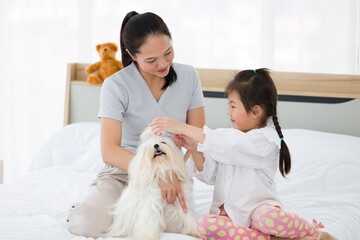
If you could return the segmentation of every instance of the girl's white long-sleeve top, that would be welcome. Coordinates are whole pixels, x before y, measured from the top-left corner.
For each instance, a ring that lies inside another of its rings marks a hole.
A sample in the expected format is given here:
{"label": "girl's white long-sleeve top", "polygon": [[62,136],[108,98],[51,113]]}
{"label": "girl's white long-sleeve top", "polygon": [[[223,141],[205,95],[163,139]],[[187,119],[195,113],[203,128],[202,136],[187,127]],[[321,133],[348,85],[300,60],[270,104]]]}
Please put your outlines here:
{"label": "girl's white long-sleeve top", "polygon": [[214,185],[213,201],[210,210],[210,214],[219,214],[219,207],[223,204],[226,211],[233,222],[245,227],[249,227],[251,223],[251,215],[253,210],[260,205],[264,204],[281,205],[281,203],[277,196],[276,185],[274,181],[274,177],[277,170],[280,144],[280,140],[276,131],[273,127],[268,125],[266,127],[252,130],[246,133],[233,128],[225,128],[213,130],[205,126],[204,131],[206,137],[203,144],[198,144],[198,151],[203,153],[205,158],[204,167],[201,172],[197,171],[192,159],[187,160],[187,166],[190,172],[200,180],[208,184]]}

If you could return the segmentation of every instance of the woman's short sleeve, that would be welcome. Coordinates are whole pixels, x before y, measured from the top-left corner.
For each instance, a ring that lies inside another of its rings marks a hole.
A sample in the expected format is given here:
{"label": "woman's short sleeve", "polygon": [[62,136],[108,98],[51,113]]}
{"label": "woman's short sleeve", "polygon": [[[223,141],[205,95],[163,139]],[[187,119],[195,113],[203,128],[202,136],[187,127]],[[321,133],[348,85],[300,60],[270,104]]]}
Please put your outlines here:
{"label": "woman's short sleeve", "polygon": [[192,97],[190,105],[189,110],[195,109],[201,107],[205,105],[203,93],[199,76],[196,70],[194,68],[193,82]]}
{"label": "woman's short sleeve", "polygon": [[126,111],[128,105],[129,99],[128,94],[124,86],[123,86],[113,79],[107,78],[104,82],[101,89],[100,98],[100,107],[98,115],[99,118],[105,117],[114,119],[119,121],[123,121],[123,116]]}

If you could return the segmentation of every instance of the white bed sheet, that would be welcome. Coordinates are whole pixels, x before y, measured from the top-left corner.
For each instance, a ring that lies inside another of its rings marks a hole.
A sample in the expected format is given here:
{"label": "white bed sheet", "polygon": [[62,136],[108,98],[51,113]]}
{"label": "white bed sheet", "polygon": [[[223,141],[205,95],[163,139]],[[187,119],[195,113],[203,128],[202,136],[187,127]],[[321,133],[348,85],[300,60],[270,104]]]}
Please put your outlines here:
{"label": "white bed sheet", "polygon": [[[32,163],[31,172],[11,183],[0,185],[0,239],[8,240],[19,239],[86,239],[88,238],[73,235],[66,230],[65,223],[68,210],[72,203],[79,201],[86,195],[89,185],[103,165],[100,155],[99,140],[99,123],[78,123],[67,126],[52,137],[39,152]],[[291,151],[293,159],[292,173],[285,179],[278,175],[277,179],[280,198],[282,199],[286,210],[296,212],[308,220],[315,218],[325,224],[325,230],[336,235],[339,239],[352,240],[358,239],[356,233],[360,225],[360,162],[360,138],[350,136],[297,129],[284,130],[284,135]],[[194,193],[196,208],[196,216],[198,217],[207,213],[211,203],[213,188],[195,180]],[[163,233],[161,240],[190,240],[194,238],[178,234]]]}

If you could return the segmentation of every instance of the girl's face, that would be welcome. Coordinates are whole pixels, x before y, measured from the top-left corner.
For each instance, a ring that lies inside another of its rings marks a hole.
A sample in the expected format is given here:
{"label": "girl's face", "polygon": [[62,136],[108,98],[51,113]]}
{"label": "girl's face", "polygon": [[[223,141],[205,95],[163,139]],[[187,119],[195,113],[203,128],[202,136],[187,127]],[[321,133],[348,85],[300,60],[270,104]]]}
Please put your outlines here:
{"label": "girl's face", "polygon": [[259,106],[258,106],[251,111],[247,112],[242,102],[241,102],[239,94],[235,91],[231,91],[228,95],[228,109],[227,113],[230,117],[232,124],[233,128],[240,130],[244,132],[247,132],[253,129],[260,127],[259,120],[260,122],[259,117],[261,116],[261,112],[259,112]]}
{"label": "girl's face", "polygon": [[169,36],[162,34],[155,35],[150,35],[145,42],[139,49],[139,53],[136,54],[132,59],[137,62],[140,68],[140,72],[143,74],[150,74],[162,78],[166,77],[169,73],[170,67],[174,58],[174,52],[171,40]]}

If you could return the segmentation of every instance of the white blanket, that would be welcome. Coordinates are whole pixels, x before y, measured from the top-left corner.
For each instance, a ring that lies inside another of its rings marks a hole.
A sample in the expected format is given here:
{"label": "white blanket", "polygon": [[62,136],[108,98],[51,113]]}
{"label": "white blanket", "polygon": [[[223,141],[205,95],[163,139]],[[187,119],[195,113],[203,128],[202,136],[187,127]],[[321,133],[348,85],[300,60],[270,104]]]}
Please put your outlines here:
{"label": "white blanket", "polygon": [[[0,238],[5,240],[20,239],[54,240],[85,239],[85,237],[76,236],[67,231],[65,223],[69,207],[76,201],[81,201],[87,193],[89,185],[103,165],[100,155],[99,138],[99,123],[76,123],[68,126],[53,136],[39,152],[35,158],[30,173],[10,183],[0,185]],[[333,234],[342,240],[354,240],[358,238],[356,233],[360,223],[360,138],[350,136],[297,129],[284,130],[284,135],[291,151],[293,161],[291,174],[286,178],[282,178],[279,174],[276,178],[278,185],[279,195],[283,202],[286,210],[295,212],[311,222],[314,217],[325,225],[325,230]],[[208,186],[194,179],[194,194],[197,217],[207,214],[212,200],[212,186]],[[161,240],[194,239],[194,238],[178,234],[163,233]]]}

